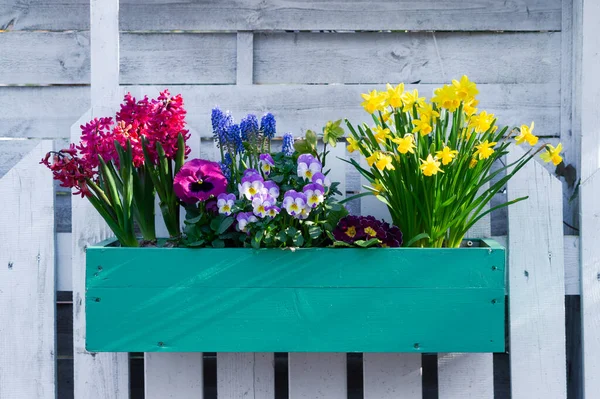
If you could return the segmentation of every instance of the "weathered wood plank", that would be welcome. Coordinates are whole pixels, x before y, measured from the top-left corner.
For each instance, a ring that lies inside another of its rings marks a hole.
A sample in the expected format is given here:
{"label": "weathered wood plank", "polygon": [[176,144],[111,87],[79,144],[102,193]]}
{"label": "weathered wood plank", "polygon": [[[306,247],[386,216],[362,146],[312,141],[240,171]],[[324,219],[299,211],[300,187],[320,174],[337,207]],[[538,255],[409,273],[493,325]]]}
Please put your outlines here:
{"label": "weathered wood plank", "polygon": [[[537,397],[564,399],[566,395],[566,357],[564,283],[564,265],[562,215],[562,192],[560,182],[535,160],[524,167],[508,184],[508,200],[529,196],[527,200],[520,202],[509,207],[509,256],[510,317],[511,387],[513,399]],[[507,162],[511,163],[524,153],[521,148],[513,146],[507,157]]]}
{"label": "weathered wood plank", "polygon": [[[407,0],[400,1],[386,0],[375,3],[366,0],[349,2],[293,1],[274,0],[262,1],[227,0],[217,3],[188,1],[174,2],[163,0],[149,2],[141,0],[123,0],[121,4],[121,29],[128,30],[298,30],[379,30],[386,29],[425,30],[560,30],[561,7],[559,0],[522,0],[506,3],[489,0],[483,0],[467,5],[459,0],[446,1],[438,0],[420,4]],[[59,3],[52,0],[35,0],[24,3],[14,0],[1,0],[0,5],[0,29],[19,29],[82,30],[89,29],[89,2],[82,0],[64,0]]]}
{"label": "weathered wood plank", "polygon": [[600,15],[600,3],[588,1],[574,1],[576,8],[581,11],[582,16],[581,63],[576,70],[581,75],[575,75],[576,104],[580,106],[581,128],[581,185],[580,189],[581,261],[581,304],[582,326],[583,378],[583,397],[594,397],[600,390],[600,337],[598,333],[600,326],[600,249],[598,245],[600,238],[600,202],[598,198],[600,191],[600,119],[598,108],[600,101],[600,77],[597,73],[597,66],[600,62],[600,37],[597,33],[597,22]]}
{"label": "weathered wood plank", "polygon": [[438,354],[438,386],[440,399],[454,399],[458,398],[463,399],[494,399],[494,382],[493,355],[488,353],[476,354],[454,353],[447,353],[445,354]]}
{"label": "weathered wood plank", "polygon": [[[560,83],[561,34],[552,32],[510,33],[473,33],[451,32],[426,33],[402,32],[330,33],[305,33],[264,33],[255,35],[254,73],[255,83],[377,83],[396,82],[447,83],[466,74],[476,83]],[[498,57],[498,54],[510,54],[510,57]]]}
{"label": "weathered wood plank", "polygon": [[289,397],[293,399],[347,399],[347,386],[346,353],[290,353],[288,358],[289,378]]}
{"label": "weathered wood plank", "polygon": [[[236,34],[172,33],[141,34],[131,33],[122,35],[122,44],[120,62],[122,73],[120,79],[121,83],[135,84],[234,83],[236,78]],[[27,32],[17,31],[0,34],[0,84],[90,84],[90,64],[93,51],[90,46],[90,34],[86,32]],[[111,51],[118,54],[118,50],[104,46],[98,41],[100,56],[106,59]],[[98,73],[102,72],[113,77],[113,70],[109,75],[106,69],[98,69]]]}
{"label": "weathered wood plank", "polygon": [[223,352],[217,354],[217,396],[224,399],[230,398],[274,399],[274,353],[235,353]]}
{"label": "weathered wood plank", "polygon": [[237,32],[237,77],[236,82],[238,85],[243,84],[253,84],[253,67],[254,63],[253,59],[254,51],[254,36],[253,32]]}
{"label": "weathered wood plank", "polygon": [[421,354],[379,353],[365,353],[363,356],[364,390],[364,399],[393,399],[397,398],[408,399],[422,399]]}
{"label": "weathered wood plank", "polygon": [[202,353],[145,353],[144,365],[145,399],[186,399],[190,398],[199,399],[203,399],[203,358]]}
{"label": "weathered wood plank", "polygon": [[0,312],[0,379],[0,397],[8,399],[30,398],[51,399],[55,397],[56,349],[55,313],[55,273],[54,220],[53,207],[54,199],[52,178],[50,172],[39,165],[39,161],[52,147],[52,141],[42,141],[12,169],[0,179],[0,196],[2,202],[0,217],[3,226],[0,230]]}

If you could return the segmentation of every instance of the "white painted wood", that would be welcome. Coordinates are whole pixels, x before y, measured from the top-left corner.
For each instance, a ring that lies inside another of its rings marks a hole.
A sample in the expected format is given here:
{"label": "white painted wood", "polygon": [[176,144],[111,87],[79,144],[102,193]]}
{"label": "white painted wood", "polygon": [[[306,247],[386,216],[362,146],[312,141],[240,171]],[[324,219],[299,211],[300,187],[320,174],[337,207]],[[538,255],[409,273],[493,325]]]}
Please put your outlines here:
{"label": "white painted wood", "polygon": [[364,399],[422,399],[422,383],[421,354],[369,353],[363,354],[364,394]]}
{"label": "white painted wood", "polygon": [[55,397],[55,352],[55,265],[54,218],[53,211],[54,197],[51,173],[37,163],[52,147],[52,141],[42,141],[12,169],[0,179],[0,220],[3,226],[0,231],[0,327],[0,397],[4,399],[18,399],[25,398],[50,399]]}
{"label": "white painted wood", "polygon": [[274,398],[274,353],[217,353],[217,398],[239,398],[270,399]]}
{"label": "white painted wood", "polygon": [[486,353],[440,353],[438,356],[438,387],[440,399],[454,399],[458,398],[463,399],[494,399],[494,384],[493,355]]}
{"label": "white painted wood", "polygon": [[99,104],[104,97],[110,92],[118,87],[119,83],[119,0],[90,0],[90,63],[91,101],[92,105]]}
{"label": "white painted wood", "polygon": [[327,157],[325,168],[330,170],[328,177],[333,182],[339,182],[338,190],[342,193],[342,197],[346,197],[346,163],[341,159],[346,159],[347,154],[345,142],[338,142],[335,148],[328,146],[329,153]]}
{"label": "white painted wood", "polygon": [[289,399],[347,399],[347,380],[346,357],[346,353],[289,353],[288,358],[289,384]]}
{"label": "white painted wood", "polygon": [[[466,74],[476,83],[539,83],[560,82],[560,64],[561,34],[556,32],[540,33],[466,33],[453,32],[419,33],[412,32],[314,33],[262,33],[255,36],[255,68],[254,75],[256,83],[363,83],[396,82],[447,83]],[[494,62],[473,62],[472,59],[494,59]],[[497,57],[497,54],[510,54],[510,57]]]}
{"label": "white painted wood", "polygon": [[600,371],[600,334],[598,333],[600,324],[600,249],[598,245],[600,237],[600,204],[598,197],[600,190],[600,115],[597,108],[600,103],[600,77],[597,73],[597,66],[600,62],[600,37],[597,33],[597,22],[600,15],[600,3],[588,0],[574,2],[581,12],[582,18],[582,34],[580,74],[575,76],[575,90],[580,96],[575,99],[581,110],[581,185],[580,189],[581,261],[581,305],[582,327],[583,379],[583,393],[586,398],[595,396],[600,390],[600,382],[598,378]]}
{"label": "white painted wood", "polygon": [[236,85],[253,84],[254,47],[254,32],[237,32],[237,76]]}
{"label": "white painted wood", "polygon": [[57,267],[56,268],[56,291],[72,291],[72,262],[71,258],[72,254],[72,233],[56,233],[56,249],[57,253],[56,260]]}
{"label": "white painted wood", "polygon": [[[565,317],[564,296],[564,266],[562,216],[562,195],[560,182],[540,165],[537,160],[533,160],[520,171],[508,184],[508,200],[529,195],[528,200],[509,206],[509,282],[511,387],[513,399],[527,398],[562,399],[566,397]],[[524,151],[514,145],[506,158],[509,163],[514,162]]]}
{"label": "white painted wood", "polygon": [[145,399],[186,399],[190,398],[199,399],[203,399],[203,358],[202,353],[145,353],[145,360],[144,364],[145,376]]}

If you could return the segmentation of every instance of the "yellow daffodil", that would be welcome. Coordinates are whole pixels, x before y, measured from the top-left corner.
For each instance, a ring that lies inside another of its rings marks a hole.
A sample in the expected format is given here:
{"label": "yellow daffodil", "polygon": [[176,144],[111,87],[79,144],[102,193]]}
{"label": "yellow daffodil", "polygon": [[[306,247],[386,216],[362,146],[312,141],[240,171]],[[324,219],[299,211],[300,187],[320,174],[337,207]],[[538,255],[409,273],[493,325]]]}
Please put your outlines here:
{"label": "yellow daffodil", "polygon": [[386,92],[385,105],[390,106],[396,108],[402,106],[402,96],[404,92],[404,83],[401,83],[394,88],[393,86],[388,83],[386,87]]}
{"label": "yellow daffodil", "polygon": [[442,165],[446,165],[452,162],[452,161],[458,153],[458,151],[456,150],[451,150],[449,146],[444,146],[444,147],[441,151],[437,151],[436,153],[436,157],[442,160]]}
{"label": "yellow daffodil", "polygon": [[369,167],[371,167],[375,164],[376,168],[383,172],[384,169],[393,170],[395,169],[392,163],[393,159],[390,155],[383,153],[380,151],[375,151],[371,156],[366,158]]}
{"label": "yellow daffodil", "polygon": [[431,133],[432,131],[432,127],[429,123],[429,120],[421,119],[414,119],[413,122],[414,127],[412,131],[413,133],[417,133],[417,132],[421,134],[421,136],[425,136]]}
{"label": "yellow daffodil", "polygon": [[347,147],[348,152],[351,153],[352,153],[357,150],[360,151],[360,147],[355,139],[351,137],[347,137],[346,140],[348,144]]}
{"label": "yellow daffodil", "polygon": [[472,99],[479,93],[475,83],[470,81],[466,75],[463,75],[460,81],[452,80],[452,85],[454,86],[457,95],[459,99],[466,102]]}
{"label": "yellow daffodil", "polygon": [[379,180],[375,180],[372,184],[373,187],[372,187],[375,194],[379,194],[383,192],[384,191],[384,187]]}
{"label": "yellow daffodil", "polygon": [[472,116],[469,121],[469,127],[474,129],[478,133],[482,133],[487,131],[491,126],[495,118],[494,114],[489,114],[485,111],[482,111],[480,114]]}
{"label": "yellow daffodil", "polygon": [[392,113],[387,110],[386,111],[382,113],[381,117],[383,121],[383,122],[387,123],[389,121],[391,114]]}
{"label": "yellow daffodil", "polygon": [[563,159],[560,153],[562,150],[562,144],[560,143],[555,147],[549,144],[546,144],[546,148],[544,152],[540,156],[543,161],[547,163],[552,162],[556,166],[561,163]]}
{"label": "yellow daffodil", "polygon": [[475,167],[476,166],[478,162],[476,158],[472,158],[469,164],[469,169],[471,169]]}
{"label": "yellow daffodil", "polygon": [[420,159],[421,163],[420,168],[425,176],[431,176],[436,174],[439,172],[443,173],[443,172],[440,167],[440,162],[430,154],[429,154],[426,160]]}
{"label": "yellow daffodil", "polygon": [[478,105],[479,101],[475,99],[473,99],[463,104],[463,110],[467,116],[471,116],[478,112],[476,106]]}
{"label": "yellow daffodil", "polygon": [[494,152],[493,146],[497,144],[496,142],[488,142],[488,140],[483,141],[485,142],[479,144],[475,146],[476,150],[474,154],[474,157],[478,157],[479,160],[481,160],[489,158]]}
{"label": "yellow daffodil", "polygon": [[537,144],[538,140],[538,137],[532,134],[532,132],[534,128],[534,122],[532,122],[530,126],[525,125],[521,125],[520,129],[520,133],[519,135],[515,137],[516,143],[518,145],[522,144],[523,142],[527,141],[529,145],[533,146]]}
{"label": "yellow daffodil", "polygon": [[402,111],[405,112],[412,112],[414,105],[421,106],[425,104],[425,97],[420,97],[417,88],[412,91],[405,91],[402,96],[402,101],[404,105]]}
{"label": "yellow daffodil", "polygon": [[447,109],[451,112],[453,112],[459,107],[461,99],[458,96],[455,87],[451,85],[445,85],[440,88],[434,89],[434,95],[431,100],[432,102],[437,104],[439,107]]}
{"label": "yellow daffodil", "polygon": [[384,106],[385,98],[384,99],[385,93],[381,93],[376,90],[372,90],[369,94],[360,94],[365,101],[361,103],[365,110],[370,114],[372,114],[378,110],[383,110]]}
{"label": "yellow daffodil", "polygon": [[413,135],[409,133],[404,136],[404,138],[395,138],[391,140],[396,144],[398,144],[397,151],[402,154],[403,154],[409,153],[407,152],[414,153],[414,149],[416,148]]}
{"label": "yellow daffodil", "polygon": [[391,133],[389,129],[387,128],[382,128],[381,126],[377,126],[371,129],[377,142],[383,144],[385,144],[386,140],[390,137]]}
{"label": "yellow daffodil", "polygon": [[433,108],[432,104],[428,103],[425,103],[418,107],[418,111],[420,116],[420,119],[429,121],[434,122],[439,118],[440,114],[435,110]]}

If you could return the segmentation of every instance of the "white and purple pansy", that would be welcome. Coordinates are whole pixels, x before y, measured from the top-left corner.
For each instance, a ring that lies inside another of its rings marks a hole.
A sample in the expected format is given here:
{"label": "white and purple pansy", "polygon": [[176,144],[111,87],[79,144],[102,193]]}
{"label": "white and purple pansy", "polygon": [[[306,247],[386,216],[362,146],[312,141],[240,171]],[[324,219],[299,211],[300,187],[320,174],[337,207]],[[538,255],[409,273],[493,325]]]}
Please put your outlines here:
{"label": "white and purple pansy", "polygon": [[319,171],[318,173],[313,174],[312,180],[312,183],[318,184],[326,188],[328,188],[331,186],[331,182],[329,178]]}
{"label": "white and purple pansy", "polygon": [[267,191],[268,195],[276,199],[279,197],[280,191],[279,186],[273,181],[268,180],[264,182],[264,186]]}
{"label": "white and purple pansy", "polygon": [[276,166],[275,165],[274,161],[271,155],[269,154],[260,154],[259,158],[261,166],[261,169],[265,176],[267,176],[271,173],[272,167]]}
{"label": "white and purple pansy", "polygon": [[236,198],[234,194],[221,193],[217,198],[217,202],[218,212],[227,216],[231,215],[234,204]]}
{"label": "white and purple pansy", "polygon": [[254,215],[259,216],[257,217],[264,218],[267,214],[267,209],[275,204],[275,200],[267,194],[257,195],[253,198],[252,202],[253,210]]}
{"label": "white and purple pansy", "polygon": [[294,190],[290,190],[285,193],[282,205],[286,209],[287,213],[293,216],[299,215],[306,206],[306,194],[297,192]]}
{"label": "white and purple pansy", "polygon": [[273,205],[266,208],[266,214],[267,216],[272,218],[276,216],[280,213],[281,209],[278,207],[274,205]]}
{"label": "white and purple pansy", "polygon": [[313,175],[322,171],[322,166],[319,160],[314,157],[310,154],[302,154],[298,157],[297,168],[297,172],[298,176],[312,181]]}
{"label": "white and purple pansy", "polygon": [[240,199],[242,196],[249,200],[253,200],[254,196],[266,193],[266,190],[264,186],[264,179],[258,174],[253,174],[242,178],[241,183],[237,186],[240,194]]}
{"label": "white and purple pansy", "polygon": [[237,213],[236,219],[238,223],[237,227],[239,231],[246,232],[247,228],[247,225],[250,223],[256,222],[259,220],[250,212],[242,212],[238,214]]}
{"label": "white and purple pansy", "polygon": [[260,174],[257,170],[252,168],[249,168],[244,171],[243,177],[248,177],[254,175],[260,175]]}
{"label": "white and purple pansy", "polygon": [[320,185],[315,183],[311,183],[304,186],[303,191],[306,196],[307,200],[307,205],[311,208],[315,208],[324,201],[324,187]]}

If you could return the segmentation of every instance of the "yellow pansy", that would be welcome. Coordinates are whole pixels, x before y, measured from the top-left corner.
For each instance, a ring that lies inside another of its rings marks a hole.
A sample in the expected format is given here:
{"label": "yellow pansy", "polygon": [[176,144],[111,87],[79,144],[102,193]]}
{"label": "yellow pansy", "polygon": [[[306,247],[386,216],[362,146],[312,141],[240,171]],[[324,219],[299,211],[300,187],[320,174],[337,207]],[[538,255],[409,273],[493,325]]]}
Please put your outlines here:
{"label": "yellow pansy", "polygon": [[480,114],[472,116],[469,121],[469,127],[474,129],[478,133],[482,133],[487,131],[491,126],[495,118],[494,114],[489,114],[485,111],[482,111]]}
{"label": "yellow pansy", "polygon": [[497,144],[497,142],[488,142],[488,140],[483,141],[485,142],[479,144],[475,146],[476,150],[474,154],[474,157],[478,157],[480,161],[481,160],[489,158],[494,152],[493,146]]}
{"label": "yellow pansy", "polygon": [[398,144],[397,151],[402,154],[403,154],[409,153],[407,152],[414,153],[414,149],[416,148],[413,135],[409,133],[404,136],[404,138],[395,138],[391,140],[396,144]]}
{"label": "yellow pansy", "polygon": [[377,142],[384,144],[389,137],[391,133],[389,129],[387,128],[382,128],[381,126],[377,126],[371,129]]}
{"label": "yellow pansy", "polygon": [[423,106],[425,103],[425,97],[420,97],[417,88],[412,91],[405,91],[402,96],[402,100],[404,105],[402,111],[405,112],[412,112],[413,107],[416,103],[417,106]]}
{"label": "yellow pansy", "polygon": [[388,83],[386,87],[386,91],[385,106],[391,106],[395,108],[402,106],[402,96],[404,92],[404,83],[401,83],[394,88],[393,86]]}
{"label": "yellow pansy", "polygon": [[449,146],[444,146],[444,147],[441,151],[437,151],[436,153],[436,157],[442,160],[442,165],[446,165],[452,162],[452,161],[458,153],[458,151],[456,150],[451,150]]}
{"label": "yellow pansy", "polygon": [[370,93],[366,94],[365,93],[361,94],[362,97],[365,101],[361,103],[361,104],[368,113],[371,114],[378,110],[383,110],[385,98],[384,99],[385,93],[381,93],[376,90],[372,90]]}
{"label": "yellow pansy", "polygon": [[347,137],[346,140],[348,144],[347,147],[348,152],[351,153],[352,153],[357,150],[360,151],[360,147],[355,139],[351,137]]}
{"label": "yellow pansy", "polygon": [[552,162],[556,166],[561,163],[563,159],[560,155],[560,153],[562,150],[562,144],[560,143],[555,147],[549,144],[546,144],[544,152],[540,156],[543,161],[547,163]]}
{"label": "yellow pansy", "polygon": [[413,122],[414,127],[412,131],[413,133],[417,133],[417,132],[421,134],[421,136],[425,136],[431,133],[432,131],[432,127],[429,123],[429,119],[414,119]]}
{"label": "yellow pansy", "polygon": [[470,101],[463,103],[463,110],[467,116],[471,116],[478,112],[476,106],[478,105],[479,101],[475,99],[470,100]]}
{"label": "yellow pansy", "polygon": [[516,143],[518,145],[522,144],[523,142],[527,141],[529,145],[533,146],[537,144],[538,140],[538,137],[532,134],[532,132],[534,128],[534,121],[533,123],[532,121],[531,126],[523,125],[521,126],[519,135],[515,137]]}
{"label": "yellow pansy", "polygon": [[466,102],[472,99],[479,93],[475,83],[470,81],[466,75],[463,75],[460,81],[452,80],[452,85],[454,86],[457,95],[459,99]]}
{"label": "yellow pansy", "polygon": [[380,151],[375,151],[371,156],[366,158],[369,167],[371,167],[375,164],[376,168],[383,172],[384,169],[393,170],[395,169],[392,164],[393,158],[389,155],[385,154]]}
{"label": "yellow pansy", "polygon": [[435,110],[433,108],[432,104],[428,103],[425,103],[417,108],[420,115],[420,119],[422,119],[434,122],[439,118],[440,114]]}
{"label": "yellow pansy", "polygon": [[478,162],[476,158],[472,158],[469,164],[469,168],[471,169],[475,167],[476,166]]}
{"label": "yellow pansy", "polygon": [[436,174],[439,172],[443,173],[443,172],[440,167],[440,162],[430,154],[429,154],[426,160],[420,159],[421,163],[420,168],[425,176],[431,176]]}
{"label": "yellow pansy", "polygon": [[449,85],[445,85],[440,88],[434,89],[434,95],[431,100],[432,102],[436,103],[439,107],[447,109],[451,112],[453,112],[459,107],[460,103],[460,99],[457,94],[456,90],[453,86]]}

